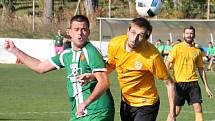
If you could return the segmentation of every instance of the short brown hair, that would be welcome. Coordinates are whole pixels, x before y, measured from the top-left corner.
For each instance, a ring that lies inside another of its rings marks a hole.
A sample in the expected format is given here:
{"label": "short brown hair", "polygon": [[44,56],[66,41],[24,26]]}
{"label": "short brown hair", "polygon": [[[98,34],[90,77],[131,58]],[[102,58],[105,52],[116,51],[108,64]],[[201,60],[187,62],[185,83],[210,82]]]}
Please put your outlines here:
{"label": "short brown hair", "polygon": [[70,27],[72,23],[72,22],[76,21],[81,22],[85,22],[86,23],[88,28],[90,27],[90,25],[89,21],[87,17],[83,15],[77,15],[73,16],[70,20]]}

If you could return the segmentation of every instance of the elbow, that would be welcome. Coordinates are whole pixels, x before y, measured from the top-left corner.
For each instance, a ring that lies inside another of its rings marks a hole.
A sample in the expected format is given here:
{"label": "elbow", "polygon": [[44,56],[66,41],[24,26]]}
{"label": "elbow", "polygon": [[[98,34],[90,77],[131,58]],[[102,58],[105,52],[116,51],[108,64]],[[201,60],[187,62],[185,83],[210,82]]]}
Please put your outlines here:
{"label": "elbow", "polygon": [[47,72],[44,70],[45,69],[39,66],[37,66],[37,67],[33,69],[37,74],[43,74]]}
{"label": "elbow", "polygon": [[44,74],[45,72],[41,70],[34,70],[34,72],[36,72],[38,74]]}
{"label": "elbow", "polygon": [[110,87],[109,80],[107,80],[105,86],[104,85],[104,90],[108,90]]}
{"label": "elbow", "polygon": [[44,74],[46,72],[40,71],[38,71],[37,74]]}
{"label": "elbow", "polygon": [[104,89],[105,91],[109,89],[110,88],[110,84],[108,79],[105,84]]}
{"label": "elbow", "polygon": [[169,85],[170,86],[174,86],[174,82],[172,78],[170,76],[168,80],[164,80],[165,85],[168,86]]}

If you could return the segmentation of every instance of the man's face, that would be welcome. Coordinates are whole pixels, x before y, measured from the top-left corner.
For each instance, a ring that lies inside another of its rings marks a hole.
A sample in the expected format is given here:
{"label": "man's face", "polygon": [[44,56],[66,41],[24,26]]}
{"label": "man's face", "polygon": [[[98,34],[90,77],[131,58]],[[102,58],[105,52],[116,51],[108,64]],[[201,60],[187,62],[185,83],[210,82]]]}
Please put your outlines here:
{"label": "man's face", "polygon": [[82,48],[88,39],[88,37],[90,33],[90,32],[89,28],[88,28],[86,23],[84,22],[73,21],[71,24],[71,30],[69,31],[73,44],[74,47],[77,48]]}
{"label": "man's face", "polygon": [[57,34],[58,32],[58,35],[61,35],[61,30],[58,30]]}
{"label": "man's face", "polygon": [[128,46],[132,49],[135,49],[141,46],[141,43],[144,41],[146,41],[146,38],[145,37],[147,33],[146,34],[146,29],[144,28],[142,28],[132,23],[131,23],[130,27],[130,31],[129,29],[127,33],[128,37],[128,43],[127,41]]}
{"label": "man's face", "polygon": [[190,29],[186,29],[183,34],[183,37],[185,41],[186,42],[190,44],[194,41],[195,35],[195,34],[194,30]]}
{"label": "man's face", "polygon": [[208,47],[212,47],[212,44],[210,43],[209,42]]}

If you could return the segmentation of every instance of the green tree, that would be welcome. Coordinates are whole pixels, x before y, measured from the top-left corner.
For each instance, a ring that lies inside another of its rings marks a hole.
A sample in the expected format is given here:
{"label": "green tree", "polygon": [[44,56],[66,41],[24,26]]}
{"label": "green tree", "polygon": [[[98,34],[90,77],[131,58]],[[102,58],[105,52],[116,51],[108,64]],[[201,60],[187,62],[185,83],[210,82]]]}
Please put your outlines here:
{"label": "green tree", "polygon": [[200,3],[200,0],[194,0],[196,1],[192,0],[180,0],[182,1],[178,4],[177,9],[178,10],[182,13],[182,16],[180,17],[185,18],[196,18],[198,14],[199,16],[201,9],[201,4],[202,0]]}

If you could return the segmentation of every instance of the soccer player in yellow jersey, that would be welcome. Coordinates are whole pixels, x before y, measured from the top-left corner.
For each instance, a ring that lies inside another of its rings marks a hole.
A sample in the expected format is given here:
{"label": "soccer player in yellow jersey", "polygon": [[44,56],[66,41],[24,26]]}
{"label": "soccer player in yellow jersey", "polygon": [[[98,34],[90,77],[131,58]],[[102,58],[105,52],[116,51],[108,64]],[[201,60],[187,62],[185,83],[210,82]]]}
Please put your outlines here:
{"label": "soccer player in yellow jersey", "polygon": [[202,108],[201,104],[202,102],[202,97],[200,88],[198,82],[198,77],[196,72],[196,68],[198,68],[198,71],[200,76],[203,81],[206,91],[209,97],[212,99],[213,95],[209,87],[205,72],[203,69],[203,66],[202,53],[198,48],[194,47],[193,42],[194,42],[195,34],[195,28],[191,26],[184,28],[183,39],[184,37],[184,42],[181,43],[174,46],[170,52],[168,58],[166,62],[167,69],[171,68],[170,67],[171,62],[174,65],[173,70],[174,78],[176,82],[176,99],[175,97],[176,103],[175,101],[176,107],[176,116],[180,114],[181,109],[185,102],[185,99],[188,103],[188,104],[193,106],[195,113],[195,121],[203,121]]}
{"label": "soccer player in yellow jersey", "polygon": [[150,43],[146,40],[149,38],[152,31],[152,27],[149,21],[144,18],[134,18],[131,22],[128,28],[126,35],[122,35],[114,38],[110,41],[108,48],[108,61],[107,63],[108,73],[113,72],[111,71],[116,70],[118,76],[118,80],[120,85],[122,99],[120,113],[122,121],[155,121],[159,110],[159,98],[155,82],[154,76],[161,80],[164,80],[164,84],[165,84],[167,88],[169,105],[170,109],[169,110],[169,114],[167,120],[170,121],[175,121],[174,104],[175,88],[174,83],[171,78],[165,65],[163,59],[158,51],[153,44]]}

